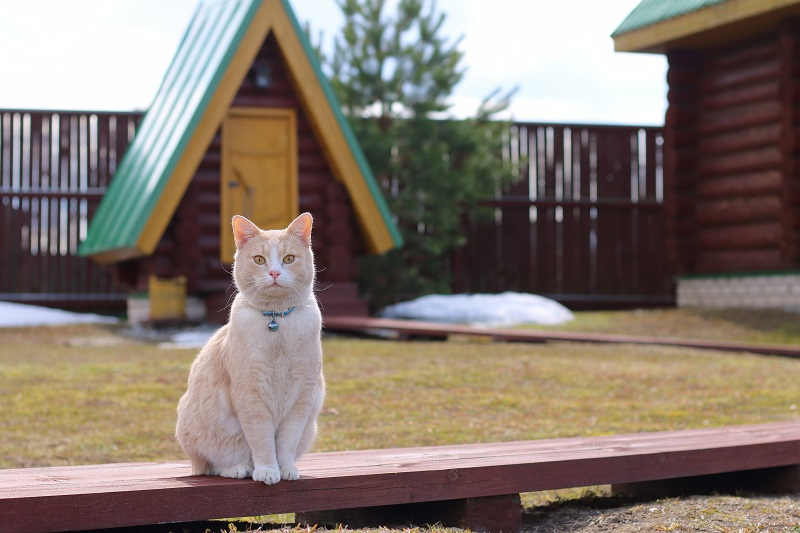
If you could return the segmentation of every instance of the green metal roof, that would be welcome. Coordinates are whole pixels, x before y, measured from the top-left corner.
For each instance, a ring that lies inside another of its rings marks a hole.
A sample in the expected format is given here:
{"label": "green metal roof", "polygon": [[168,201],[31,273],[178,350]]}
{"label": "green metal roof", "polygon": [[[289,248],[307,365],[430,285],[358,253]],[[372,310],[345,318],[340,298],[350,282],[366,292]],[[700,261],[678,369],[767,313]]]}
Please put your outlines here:
{"label": "green metal roof", "polygon": [[125,154],[90,225],[86,241],[80,246],[79,254],[85,256],[109,250],[135,247],[139,237],[209,101],[259,5],[259,0],[242,0],[199,4],[154,100],[142,121],[135,137]]}
{"label": "green metal roof", "polygon": [[[141,248],[140,242],[151,218],[196,130],[203,119],[226,71],[261,7],[263,0],[213,0],[199,5],[181,42],[154,101],[144,117],[131,144],[125,154],[89,226],[87,237],[78,250],[80,255],[115,261],[148,255],[153,250]],[[402,246],[402,239],[363,154],[320,66],[317,57],[300,26],[287,0],[279,0],[297,34],[341,130],[349,145],[382,220],[395,246]]]}
{"label": "green metal roof", "polygon": [[642,0],[617,28],[611,35],[615,36],[636,30],[674,18],[717,4],[723,3],[728,0]]}

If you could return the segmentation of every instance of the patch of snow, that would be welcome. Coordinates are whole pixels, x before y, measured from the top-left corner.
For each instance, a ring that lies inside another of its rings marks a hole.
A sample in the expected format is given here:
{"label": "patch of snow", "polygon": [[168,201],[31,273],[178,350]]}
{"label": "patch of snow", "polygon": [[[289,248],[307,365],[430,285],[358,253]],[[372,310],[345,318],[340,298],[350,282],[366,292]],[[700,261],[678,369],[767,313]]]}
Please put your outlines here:
{"label": "patch of snow", "polygon": [[119,322],[117,318],[93,314],[72,312],[38,306],[0,301],[0,327],[15,327],[48,326],[79,324],[115,324]]}
{"label": "patch of snow", "polygon": [[545,325],[556,325],[571,321],[574,317],[571,311],[556,301],[537,295],[512,292],[506,292],[499,294],[476,294],[430,295],[388,306],[379,315],[385,318],[401,318],[443,323],[466,323],[474,326],[501,327],[527,323]]}
{"label": "patch of snow", "polygon": [[169,341],[159,343],[158,347],[162,349],[185,349],[202,348],[218,329],[208,327],[204,327],[193,330],[181,331],[171,335]]}

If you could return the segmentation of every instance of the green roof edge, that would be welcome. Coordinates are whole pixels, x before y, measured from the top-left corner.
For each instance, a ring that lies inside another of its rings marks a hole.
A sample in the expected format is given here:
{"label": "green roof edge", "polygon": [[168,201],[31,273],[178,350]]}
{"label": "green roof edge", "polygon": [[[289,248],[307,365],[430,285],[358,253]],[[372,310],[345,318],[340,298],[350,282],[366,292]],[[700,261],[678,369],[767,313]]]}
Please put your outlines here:
{"label": "green roof edge", "polygon": [[635,7],[611,34],[612,37],[638,30],[700,10],[718,4],[726,2],[728,0],[671,0],[667,3],[663,0],[643,0]]}
{"label": "green roof edge", "polygon": [[[163,171],[162,176],[172,176],[173,171],[183,155],[189,142],[193,136],[199,122],[206,112],[209,104],[217,90],[222,79],[226,73],[232,59],[237,53],[242,41],[260,6],[260,0],[250,0],[250,4],[241,24],[237,30],[218,67],[211,79],[190,120]],[[161,179],[157,185],[147,204],[146,208],[141,211],[139,218],[139,226],[137,235],[140,235],[161,196],[168,181]],[[142,216],[146,212],[147,216]]]}
{"label": "green roof edge", "polygon": [[304,49],[312,67],[344,136],[362,173],[363,177],[394,242],[396,247],[402,247],[403,239],[389,209],[382,192],[377,183],[370,167],[348,121],[341,110],[340,105],[327,78],[323,72],[316,51],[312,46],[305,32],[301,27],[292,9],[287,0],[281,0],[287,14]]}
{"label": "green roof edge", "polygon": [[[87,237],[78,247],[78,256],[83,257],[120,248],[122,239],[109,238],[105,233],[99,233],[95,228],[100,224],[105,224],[107,218],[112,215],[107,198],[123,193],[129,183],[112,179],[108,185],[96,211],[89,222]],[[152,114],[160,110],[154,106],[169,82],[174,82],[169,75],[175,68],[179,54],[178,53],[185,45],[193,27],[203,8],[202,0],[195,8],[168,66],[161,80],[157,91],[139,123],[134,139],[128,145],[112,177],[120,176],[131,165],[130,161],[137,148],[137,142],[142,142],[140,132],[148,121],[148,116],[152,121]],[[126,244],[135,246],[135,242]],[[141,235],[141,227],[137,234]],[[107,246],[108,241],[114,243]]]}
{"label": "green roof edge", "polygon": [[[245,16],[221,61],[217,70],[212,77],[206,90],[195,109],[193,114],[170,157],[153,192],[136,218],[132,234],[136,236],[136,240],[119,246],[106,248],[102,242],[98,243],[88,239],[79,245],[78,255],[82,257],[123,247],[134,247],[162,194],[167,181],[163,180],[164,175],[171,175],[184,152],[188,143],[195,131],[198,123],[207,110],[209,102],[215,93],[232,59],[235,55],[261,4],[261,0],[250,0],[248,11]],[[177,58],[177,52],[183,44],[203,8],[208,5],[201,2],[195,11],[189,24],[186,29],[174,56],[167,73],[172,69]],[[118,168],[117,174],[132,154],[131,149],[134,145],[135,139],[128,148]],[[140,125],[140,129],[144,125],[153,106],[152,102]],[[96,222],[98,213],[102,214],[102,201],[89,226]],[[167,77],[166,73],[153,101],[157,98]],[[115,182],[113,178],[105,196],[107,196]],[[114,245],[122,244],[118,242]]]}

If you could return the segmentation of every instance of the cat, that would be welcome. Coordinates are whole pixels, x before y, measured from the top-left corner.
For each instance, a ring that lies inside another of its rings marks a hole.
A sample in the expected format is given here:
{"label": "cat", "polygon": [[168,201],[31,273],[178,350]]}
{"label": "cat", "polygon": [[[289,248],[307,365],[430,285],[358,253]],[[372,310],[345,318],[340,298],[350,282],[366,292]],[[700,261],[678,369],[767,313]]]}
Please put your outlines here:
{"label": "cat", "polygon": [[321,315],[313,290],[315,271],[311,242],[312,216],[303,212],[284,230],[262,230],[243,216],[234,216],[232,222],[236,251],[234,257],[233,278],[238,291],[232,304],[228,323],[217,331],[199,353],[190,370],[187,391],[179,401],[176,438],[191,461],[193,475],[216,475],[234,478],[251,478],[269,484],[300,478],[295,461],[310,449],[317,432],[317,420],[325,394],[325,380],[322,372]]}

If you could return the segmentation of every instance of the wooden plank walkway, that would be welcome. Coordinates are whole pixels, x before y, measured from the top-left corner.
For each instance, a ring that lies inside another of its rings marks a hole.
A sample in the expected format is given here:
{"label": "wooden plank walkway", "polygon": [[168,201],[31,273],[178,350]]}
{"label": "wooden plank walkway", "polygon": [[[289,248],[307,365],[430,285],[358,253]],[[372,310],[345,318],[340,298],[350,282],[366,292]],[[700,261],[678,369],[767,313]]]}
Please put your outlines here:
{"label": "wooden plank walkway", "polygon": [[433,323],[420,321],[349,316],[331,316],[324,319],[324,328],[329,331],[366,333],[372,330],[385,330],[394,331],[406,336],[416,336],[446,338],[451,335],[488,337],[496,341],[543,343],[552,341],[598,343],[614,343],[669,346],[771,355],[800,358],[800,346],[788,345],[747,343],[649,336],[637,336],[606,334],[562,332],[541,330],[524,330],[475,327],[466,325]]}
{"label": "wooden plank walkway", "polygon": [[[16,531],[65,531],[193,521],[224,517],[359,508],[388,505],[498,497],[525,492],[595,485],[632,483],[800,465],[800,420],[759,425],[595,437],[399,449],[369,450],[309,454],[300,462],[301,480],[269,486],[254,481],[190,475],[189,462],[135,463],[0,470],[0,524],[13,526]],[[494,529],[490,523],[481,527],[473,522],[465,524],[480,529]]]}

